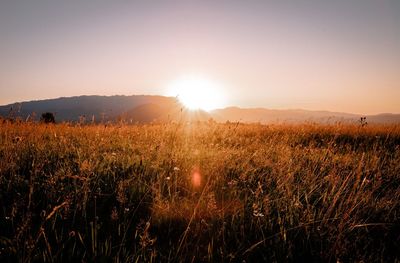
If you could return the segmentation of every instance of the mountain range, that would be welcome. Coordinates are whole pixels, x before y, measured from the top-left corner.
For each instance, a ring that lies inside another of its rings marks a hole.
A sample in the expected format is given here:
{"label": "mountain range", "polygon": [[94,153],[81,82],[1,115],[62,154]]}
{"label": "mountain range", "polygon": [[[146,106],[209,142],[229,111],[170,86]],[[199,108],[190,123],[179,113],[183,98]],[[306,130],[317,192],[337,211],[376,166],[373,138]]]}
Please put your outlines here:
{"label": "mountain range", "polygon": [[247,108],[231,107],[215,110],[208,112],[200,110],[194,111],[187,110],[176,98],[171,97],[144,95],[139,95],[125,96],[117,95],[115,96],[87,96],[65,97],[54,99],[21,102],[0,106],[0,116],[7,118],[34,119],[38,120],[41,114],[45,112],[52,112],[55,116],[57,122],[67,121],[69,122],[88,121],[99,122],[112,122],[124,120],[129,123],[143,123],[177,121],[206,121],[212,119],[218,122],[269,123],[290,123],[313,122],[323,123],[346,122],[356,122],[360,120],[360,117],[366,117],[367,122],[372,123],[400,123],[400,114],[393,114],[387,113],[383,114],[362,116],[357,114],[323,111],[313,111],[297,109],[293,110],[281,110],[261,108]]}

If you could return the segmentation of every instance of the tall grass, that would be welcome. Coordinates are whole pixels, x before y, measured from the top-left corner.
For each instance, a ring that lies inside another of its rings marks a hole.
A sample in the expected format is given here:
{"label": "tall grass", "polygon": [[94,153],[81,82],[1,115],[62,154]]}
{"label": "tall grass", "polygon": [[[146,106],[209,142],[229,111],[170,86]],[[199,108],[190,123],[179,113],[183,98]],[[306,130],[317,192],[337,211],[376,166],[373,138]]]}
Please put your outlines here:
{"label": "tall grass", "polygon": [[255,125],[207,123],[122,126],[86,126],[23,124],[5,124],[0,125],[0,261],[4,262],[105,261],[123,262],[216,261],[332,261],[400,261],[400,126],[314,125]]}

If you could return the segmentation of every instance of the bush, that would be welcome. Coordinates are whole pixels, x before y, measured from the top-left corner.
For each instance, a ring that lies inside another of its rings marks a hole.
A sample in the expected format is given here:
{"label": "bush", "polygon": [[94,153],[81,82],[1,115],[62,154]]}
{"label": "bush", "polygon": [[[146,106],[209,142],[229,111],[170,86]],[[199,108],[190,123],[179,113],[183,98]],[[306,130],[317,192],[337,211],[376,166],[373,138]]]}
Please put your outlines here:
{"label": "bush", "polygon": [[55,123],[55,117],[53,113],[49,112],[44,112],[46,113],[42,113],[41,118],[41,122],[48,123]]}

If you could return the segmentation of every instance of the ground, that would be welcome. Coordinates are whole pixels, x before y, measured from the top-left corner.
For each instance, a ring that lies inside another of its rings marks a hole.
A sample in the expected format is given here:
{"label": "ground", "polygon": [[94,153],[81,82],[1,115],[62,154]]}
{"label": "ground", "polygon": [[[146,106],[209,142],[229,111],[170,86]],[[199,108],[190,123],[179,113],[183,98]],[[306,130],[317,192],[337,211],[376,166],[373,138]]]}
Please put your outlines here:
{"label": "ground", "polygon": [[400,260],[400,125],[379,126],[302,124],[298,125],[281,124],[269,125],[229,123],[178,123],[143,125],[97,125],[81,126],[65,124],[5,123],[0,126],[0,262],[29,261],[45,262],[60,261],[108,262],[231,261],[319,261],[330,262],[363,261],[368,262],[379,261],[388,262]]}

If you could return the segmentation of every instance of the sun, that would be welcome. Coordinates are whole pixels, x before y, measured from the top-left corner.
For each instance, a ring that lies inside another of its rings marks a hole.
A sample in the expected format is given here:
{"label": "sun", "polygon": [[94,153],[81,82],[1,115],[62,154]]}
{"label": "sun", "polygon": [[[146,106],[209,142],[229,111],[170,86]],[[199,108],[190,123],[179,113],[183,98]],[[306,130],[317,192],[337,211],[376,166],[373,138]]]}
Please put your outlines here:
{"label": "sun", "polygon": [[186,107],[192,110],[201,110],[210,111],[224,106],[225,102],[223,91],[223,86],[215,81],[201,76],[193,75],[187,75],[179,78],[175,80],[168,85],[167,90],[169,96],[176,96],[181,103]]}

